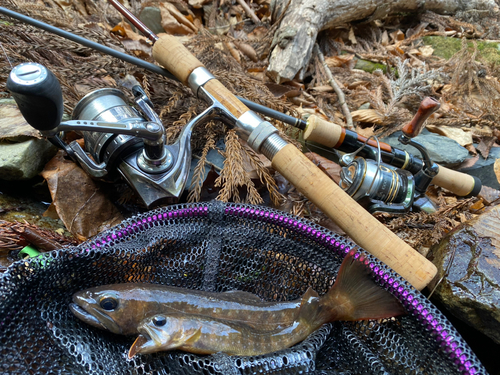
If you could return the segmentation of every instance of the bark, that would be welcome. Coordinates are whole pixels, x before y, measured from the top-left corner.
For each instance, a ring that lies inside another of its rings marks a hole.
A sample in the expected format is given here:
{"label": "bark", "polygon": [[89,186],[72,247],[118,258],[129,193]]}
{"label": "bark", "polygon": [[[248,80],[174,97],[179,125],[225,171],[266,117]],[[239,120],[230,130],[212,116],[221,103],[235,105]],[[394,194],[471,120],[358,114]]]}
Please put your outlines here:
{"label": "bark", "polygon": [[[348,22],[364,19],[375,20],[397,12],[421,12],[427,10],[442,14],[453,14],[459,11],[466,11],[471,10],[478,11],[499,12],[495,0],[354,0],[291,0],[279,28],[275,34],[267,75],[278,83],[291,80],[297,75],[299,79],[303,78],[305,68],[309,62],[318,32]],[[273,0],[272,6],[276,15],[287,6],[289,0]]]}

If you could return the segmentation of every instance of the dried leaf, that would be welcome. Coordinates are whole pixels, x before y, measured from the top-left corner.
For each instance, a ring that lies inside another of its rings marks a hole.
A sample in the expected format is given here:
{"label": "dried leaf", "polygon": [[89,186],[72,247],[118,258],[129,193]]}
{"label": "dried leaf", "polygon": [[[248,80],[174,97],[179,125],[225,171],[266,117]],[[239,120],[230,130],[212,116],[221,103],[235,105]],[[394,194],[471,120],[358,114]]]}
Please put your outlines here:
{"label": "dried leaf", "polygon": [[454,127],[445,126],[427,125],[426,128],[431,132],[442,135],[454,140],[462,146],[467,146],[473,144],[472,133],[469,131],[465,131],[461,129]]}
{"label": "dried leaf", "polygon": [[381,39],[381,43],[383,46],[387,46],[389,43],[389,37],[387,31],[388,30],[384,30],[384,33],[383,31]]}
{"label": "dried leaf", "polygon": [[265,84],[269,90],[275,97],[279,97],[286,96],[287,93],[293,91],[297,91],[294,87],[287,85],[283,85],[270,82],[265,83]]}
{"label": "dried leaf", "polygon": [[64,158],[64,151],[60,150],[52,160],[47,164],[41,174],[47,181],[55,208],[60,218],[68,230],[79,239],[83,240],[92,237],[100,232],[117,224],[123,220],[122,216],[116,208],[107,198],[96,183],[79,167],[75,163]]}
{"label": "dried leaf", "polygon": [[364,122],[373,123],[378,125],[383,124],[383,115],[378,112],[377,110],[373,109],[363,109],[355,111],[351,113],[353,121]]}
{"label": "dried leaf", "polygon": [[335,67],[346,67],[353,68],[355,64],[354,57],[356,55],[352,54],[351,55],[347,55],[333,56],[325,57],[325,62],[330,68]]}
{"label": "dried leaf", "polygon": [[500,191],[489,187],[487,186],[482,186],[481,190],[478,196],[481,197],[481,198],[485,205],[489,206],[492,205],[500,204]]}
{"label": "dried leaf", "polygon": [[160,3],[161,20],[161,24],[163,28],[167,33],[174,34],[182,34],[184,35],[198,32],[196,26],[185,17],[173,4],[166,2]]}
{"label": "dried leaf", "polygon": [[500,159],[496,159],[494,165],[494,171],[498,182],[500,183]]}
{"label": "dried leaf", "polygon": [[338,184],[340,180],[340,175],[341,167],[337,164],[332,161],[313,152],[309,152],[304,154],[306,156],[324,172],[333,180]]}
{"label": "dried leaf", "polygon": [[1,120],[0,125],[0,141],[5,140],[13,140],[18,137],[42,138],[39,131],[30,126],[26,121],[19,110],[14,100],[10,101],[4,100],[0,106],[0,116]]}
{"label": "dried leaf", "polygon": [[421,56],[426,57],[428,57],[432,55],[434,51],[434,49],[430,46],[426,45],[419,48],[418,47],[418,52],[419,50]]}
{"label": "dried leaf", "polygon": [[354,45],[358,44],[357,43],[357,42],[354,32],[353,28],[351,27],[349,31],[348,38],[350,42]]}
{"label": "dried leaf", "polygon": [[254,62],[256,62],[259,60],[257,56],[257,54],[254,48],[250,45],[246,43],[241,42],[234,40],[234,44],[243,54],[249,58]]}
{"label": "dried leaf", "polygon": [[483,137],[477,147],[476,147],[479,152],[483,157],[485,160],[488,156],[491,148],[495,142],[496,141],[496,137]]}

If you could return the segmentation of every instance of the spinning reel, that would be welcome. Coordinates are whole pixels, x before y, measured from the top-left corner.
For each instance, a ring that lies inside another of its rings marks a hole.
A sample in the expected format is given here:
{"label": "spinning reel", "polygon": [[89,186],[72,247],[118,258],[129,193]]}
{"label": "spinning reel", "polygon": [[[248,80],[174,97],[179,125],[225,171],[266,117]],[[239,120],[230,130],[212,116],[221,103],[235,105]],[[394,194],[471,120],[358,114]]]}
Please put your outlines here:
{"label": "spinning reel", "polygon": [[[419,133],[426,119],[439,108],[439,102],[429,97],[424,100],[413,120],[402,129],[403,133],[398,140],[402,143],[412,145],[422,153],[423,167],[415,174],[382,162],[380,143],[376,137],[374,137],[377,143],[377,150],[366,146],[372,137],[368,138],[360,148],[353,152],[344,154],[339,160],[339,164],[342,166],[339,185],[348,194],[371,213],[379,212],[402,213],[412,210],[417,211],[434,212],[438,209],[434,204],[425,194],[426,190],[438,172],[438,166],[431,160],[425,147],[412,139]],[[356,156],[362,151],[371,157],[371,160]]]}
{"label": "spinning reel", "polygon": [[[165,145],[164,129],[160,119],[153,109],[152,104],[139,84],[131,88],[135,98],[136,109],[127,104],[127,99],[123,92],[117,89],[106,88],[93,91],[80,100],[74,109],[72,116],[73,120],[61,122],[63,111],[63,100],[60,85],[53,73],[40,64],[30,62],[16,66],[11,72],[6,84],[23,115],[30,125],[37,129],[55,145],[61,148],[91,176],[102,180],[113,180],[118,177],[117,172],[122,175],[148,208],[163,201],[176,200],[183,191],[189,172],[191,157],[191,132],[195,125],[210,120],[214,116],[198,116],[186,125],[175,143],[171,145]],[[85,152],[75,140],[68,144],[61,139],[60,132],[73,130],[82,135],[85,142]]]}

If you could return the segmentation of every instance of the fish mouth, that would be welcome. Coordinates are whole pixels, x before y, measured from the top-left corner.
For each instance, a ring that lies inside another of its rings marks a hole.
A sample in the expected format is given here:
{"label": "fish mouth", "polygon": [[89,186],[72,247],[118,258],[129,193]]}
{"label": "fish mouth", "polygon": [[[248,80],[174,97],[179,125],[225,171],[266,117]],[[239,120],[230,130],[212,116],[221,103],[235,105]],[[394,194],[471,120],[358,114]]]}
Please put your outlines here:
{"label": "fish mouth", "polygon": [[70,303],[69,307],[71,312],[78,318],[88,324],[98,328],[110,331],[116,334],[122,334],[122,330],[116,322],[110,317],[106,314],[100,311],[94,307],[87,301],[85,299],[78,296],[73,296],[73,303]]}
{"label": "fish mouth", "polygon": [[161,346],[160,338],[159,337],[154,330],[149,329],[149,327],[145,326],[139,326],[138,330],[140,334],[136,339],[129,350],[128,355],[129,360],[138,354],[145,354],[154,352],[159,350]]}

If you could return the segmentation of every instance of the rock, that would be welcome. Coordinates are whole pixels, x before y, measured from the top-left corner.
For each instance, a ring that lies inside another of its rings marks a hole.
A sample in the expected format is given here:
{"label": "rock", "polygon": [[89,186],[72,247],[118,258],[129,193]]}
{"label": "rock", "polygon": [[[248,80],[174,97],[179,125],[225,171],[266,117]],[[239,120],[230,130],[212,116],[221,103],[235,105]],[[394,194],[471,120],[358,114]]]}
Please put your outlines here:
{"label": "rock", "polygon": [[429,257],[438,268],[438,274],[428,288],[433,289],[437,281],[444,277],[436,289],[434,296],[444,305],[449,312],[488,336],[497,343],[500,343],[500,269],[500,206],[495,206],[490,210],[475,218],[461,225],[447,235],[441,242],[430,250]]}
{"label": "rock", "polygon": [[494,170],[494,166],[495,160],[500,158],[500,147],[492,147],[486,160],[481,155],[475,164],[472,167],[460,169],[460,172],[466,173],[470,175],[478,177],[481,181],[484,186],[490,187],[494,189],[500,190],[500,184],[497,179]]}
{"label": "rock", "polygon": [[156,34],[163,33],[165,32],[161,24],[161,10],[157,7],[145,7],[141,12],[139,17],[142,22],[152,31]]}
{"label": "rock", "polygon": [[42,138],[40,132],[29,125],[24,118],[19,110],[15,100],[11,98],[0,99],[0,141],[15,141],[17,142],[26,140],[32,138]]}
{"label": "rock", "polygon": [[7,180],[25,180],[33,178],[41,171],[48,160],[55,155],[57,148],[45,139],[32,139],[18,143],[0,143],[0,179]]}
{"label": "rock", "polygon": [[[455,141],[450,138],[431,133],[424,128],[421,134],[413,139],[426,147],[430,157],[433,161],[445,167],[453,168],[461,164],[469,155],[468,150],[461,146]],[[421,158],[421,154],[418,150],[411,146],[404,145],[398,141],[398,137],[402,134],[399,130],[388,137],[382,139],[380,140],[392,146],[406,151],[420,158]]]}

